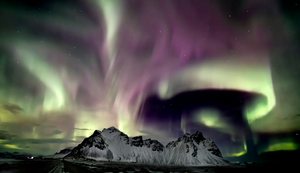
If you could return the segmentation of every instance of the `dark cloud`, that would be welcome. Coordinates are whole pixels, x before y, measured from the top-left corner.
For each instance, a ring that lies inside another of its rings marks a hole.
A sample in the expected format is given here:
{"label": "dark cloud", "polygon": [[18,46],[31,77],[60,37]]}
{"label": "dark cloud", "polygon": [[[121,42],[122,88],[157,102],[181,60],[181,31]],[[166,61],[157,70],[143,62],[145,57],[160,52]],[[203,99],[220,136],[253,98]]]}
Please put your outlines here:
{"label": "dark cloud", "polygon": [[66,139],[50,138],[33,139],[31,138],[18,138],[20,139],[15,139],[8,141],[10,142],[18,144],[62,144],[71,143],[75,143],[76,141]]}
{"label": "dark cloud", "polygon": [[11,139],[16,137],[16,135],[12,134],[7,131],[4,130],[0,130],[0,140],[11,140]]}
{"label": "dark cloud", "polygon": [[276,114],[276,108],[275,110],[266,116],[262,118],[255,121],[255,123],[251,124],[252,129],[256,132],[261,133],[284,133],[296,131],[300,129],[300,118],[297,113],[297,115],[288,115]]}
{"label": "dark cloud", "polygon": [[81,128],[75,128],[75,130],[84,130],[82,131],[88,130],[92,130],[94,129]]}
{"label": "dark cloud", "polygon": [[15,114],[20,113],[23,109],[19,106],[15,104],[6,104],[2,105],[3,108],[7,110],[13,114]]}
{"label": "dark cloud", "polygon": [[55,130],[51,133],[53,133],[53,135],[55,135],[63,133],[63,132],[59,130]]}

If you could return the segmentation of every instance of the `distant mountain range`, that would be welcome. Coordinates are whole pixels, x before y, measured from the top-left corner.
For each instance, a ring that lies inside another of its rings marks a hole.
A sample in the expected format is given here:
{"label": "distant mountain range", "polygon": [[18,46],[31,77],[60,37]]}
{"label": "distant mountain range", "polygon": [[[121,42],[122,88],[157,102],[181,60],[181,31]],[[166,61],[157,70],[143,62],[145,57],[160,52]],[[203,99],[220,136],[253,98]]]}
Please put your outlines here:
{"label": "distant mountain range", "polygon": [[89,137],[84,139],[80,144],[71,150],[68,149],[56,154],[64,155],[68,159],[91,159],[99,161],[106,161],[129,162],[162,165],[177,165],[194,166],[217,165],[227,165],[227,162],[223,158],[221,152],[213,141],[205,138],[199,130],[193,134],[186,134],[174,141],[170,142],[165,146],[157,140],[149,139],[143,139],[143,136],[130,137],[114,127],[110,127],[101,131],[97,130]]}

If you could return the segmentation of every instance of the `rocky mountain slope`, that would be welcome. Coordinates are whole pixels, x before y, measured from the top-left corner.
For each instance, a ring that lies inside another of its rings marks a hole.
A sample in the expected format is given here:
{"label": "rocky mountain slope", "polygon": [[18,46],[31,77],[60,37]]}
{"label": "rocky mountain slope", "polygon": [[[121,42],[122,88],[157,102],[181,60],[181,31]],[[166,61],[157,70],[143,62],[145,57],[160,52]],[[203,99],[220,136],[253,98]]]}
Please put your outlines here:
{"label": "rocky mountain slope", "polygon": [[160,143],[159,141],[150,139],[145,139],[141,136],[133,137],[129,137],[124,133],[113,127],[100,131],[96,130],[90,137],[84,139],[81,144],[75,147],[65,158],[74,159],[78,159],[80,158],[107,161],[132,162],[149,164],[170,165],[202,166],[207,165],[225,165],[228,163],[222,158],[222,154],[214,142],[203,137],[202,133],[198,131],[193,134],[186,134],[174,141],[172,141],[165,146]]}

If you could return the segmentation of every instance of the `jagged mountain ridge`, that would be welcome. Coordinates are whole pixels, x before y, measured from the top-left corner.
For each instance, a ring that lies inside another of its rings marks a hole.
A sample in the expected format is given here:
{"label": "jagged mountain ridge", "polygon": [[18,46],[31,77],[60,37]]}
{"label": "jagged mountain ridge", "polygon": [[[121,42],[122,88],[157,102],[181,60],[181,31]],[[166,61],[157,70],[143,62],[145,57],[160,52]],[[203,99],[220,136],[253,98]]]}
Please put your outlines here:
{"label": "jagged mountain ridge", "polygon": [[174,141],[170,142],[165,146],[156,140],[150,139],[145,139],[144,141],[143,136],[129,137],[124,133],[113,127],[100,131],[96,130],[90,137],[84,139],[81,144],[74,148],[65,158],[73,159],[84,158],[98,160],[112,161],[131,162],[166,165],[187,165],[191,166],[208,165],[222,165],[226,164],[222,157],[221,152],[213,141],[204,138],[201,132],[198,131],[193,134],[186,134]]}

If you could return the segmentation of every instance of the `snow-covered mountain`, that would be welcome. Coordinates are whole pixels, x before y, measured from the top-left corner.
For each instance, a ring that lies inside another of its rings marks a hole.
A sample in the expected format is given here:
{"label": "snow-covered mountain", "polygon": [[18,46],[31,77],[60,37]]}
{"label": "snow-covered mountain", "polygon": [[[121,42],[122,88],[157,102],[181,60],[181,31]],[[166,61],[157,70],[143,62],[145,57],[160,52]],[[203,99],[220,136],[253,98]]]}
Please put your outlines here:
{"label": "snow-covered mountain", "polygon": [[192,134],[186,134],[175,141],[170,142],[166,145],[166,149],[168,152],[170,160],[169,159],[168,164],[175,165],[223,165],[227,163],[222,159],[222,155],[220,151],[216,145],[212,140],[206,139],[203,136],[201,132],[197,131],[196,133]]}
{"label": "snow-covered mountain", "polygon": [[133,137],[129,137],[125,134],[114,127],[110,127],[101,131],[97,130],[89,137],[84,139],[81,144],[74,148],[65,158],[70,158],[74,159],[81,158],[85,158],[97,160],[111,161],[130,162],[166,165],[186,165],[191,166],[214,165],[224,165],[227,163],[223,159],[220,151],[213,141],[204,138],[202,133],[198,132],[191,134],[186,134],[178,139],[167,144],[166,147],[156,140],[148,139],[144,140],[142,136]]}

